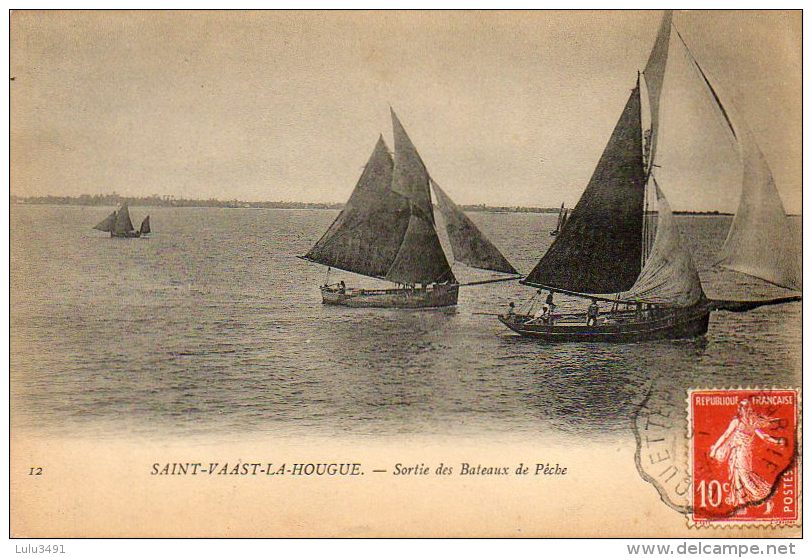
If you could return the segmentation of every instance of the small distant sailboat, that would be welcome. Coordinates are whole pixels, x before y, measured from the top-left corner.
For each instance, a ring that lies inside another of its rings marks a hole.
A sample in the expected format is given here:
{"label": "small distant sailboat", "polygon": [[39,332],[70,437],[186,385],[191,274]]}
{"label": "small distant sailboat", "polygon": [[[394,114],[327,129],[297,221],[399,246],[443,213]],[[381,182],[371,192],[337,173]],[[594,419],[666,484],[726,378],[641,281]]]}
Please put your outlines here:
{"label": "small distant sailboat", "polygon": [[563,227],[566,223],[568,216],[569,209],[565,208],[563,201],[561,207],[559,211],[557,223],[556,228],[552,231],[550,233],[551,236],[557,236],[560,232]]}
{"label": "small distant sailboat", "polygon": [[[672,11],[666,11],[643,75],[648,93],[651,129],[642,131],[640,75],[585,191],[551,246],[522,283],[540,289],[556,292],[592,300],[587,312],[557,315],[550,311],[529,315],[510,313],[499,316],[501,322],[516,333],[549,342],[567,341],[622,342],[696,337],[707,333],[710,311],[718,309],[744,311],[763,305],[799,300],[799,296],[761,301],[730,301],[708,300],[689,252],[681,245],[680,234],[669,205],[655,175],[660,99],[672,26]],[[739,206],[717,264],[785,288],[801,291],[801,273],[798,259],[791,253],[792,237],[788,221],[767,163],[748,129],[742,124],[736,128],[707,77],[674,26],[674,29],[739,148],[743,169],[742,191]],[[658,208],[655,233],[649,201]],[[612,305],[608,311],[601,311],[598,301]]]}
{"label": "small distant sailboat", "polygon": [[135,230],[130,216],[127,202],[124,202],[118,210],[113,212],[92,228],[105,232],[110,232],[111,238],[138,238],[151,232],[149,216],[148,214],[141,224],[139,230]]}
{"label": "small distant sailboat", "polygon": [[430,308],[456,305],[460,286],[445,255],[437,233],[431,195],[432,188],[445,223],[454,259],[473,267],[505,273],[514,276],[467,283],[471,285],[519,278],[518,272],[430,176],[421,158],[393,110],[391,114],[394,137],[394,159],[390,153],[381,135],[345,207],[322,237],[302,259],[330,267],[396,283],[394,287],[385,289],[347,288],[343,283],[320,286],[323,303],[356,307],[399,308]]}

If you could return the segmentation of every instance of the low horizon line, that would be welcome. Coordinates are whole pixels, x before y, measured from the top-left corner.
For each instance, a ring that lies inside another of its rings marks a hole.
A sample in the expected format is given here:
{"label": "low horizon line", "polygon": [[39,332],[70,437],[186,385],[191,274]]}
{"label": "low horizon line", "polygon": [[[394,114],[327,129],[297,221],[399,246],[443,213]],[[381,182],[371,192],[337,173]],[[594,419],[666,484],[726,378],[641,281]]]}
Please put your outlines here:
{"label": "low horizon line", "polygon": [[[179,198],[172,195],[127,196],[115,194],[47,195],[26,196],[10,195],[10,202],[26,205],[71,205],[97,207],[115,205],[124,201],[150,207],[196,207],[298,209],[340,209],[345,206],[345,202],[321,202],[270,200],[266,201],[224,200],[217,198]],[[560,206],[547,207],[542,206],[503,205],[480,204],[456,204],[462,209],[468,211],[494,211],[540,213],[554,213],[560,211]],[[731,216],[735,213],[716,210],[675,210],[673,214],[692,214]],[[788,216],[800,216],[800,213],[787,213]]]}

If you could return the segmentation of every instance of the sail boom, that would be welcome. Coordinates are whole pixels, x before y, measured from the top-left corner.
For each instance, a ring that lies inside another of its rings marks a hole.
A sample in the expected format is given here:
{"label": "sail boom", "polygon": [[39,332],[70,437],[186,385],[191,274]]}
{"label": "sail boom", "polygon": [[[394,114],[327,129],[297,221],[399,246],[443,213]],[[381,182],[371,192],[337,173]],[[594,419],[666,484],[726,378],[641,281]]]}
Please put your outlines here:
{"label": "sail boom", "polygon": [[790,296],[758,300],[749,300],[711,299],[709,302],[711,309],[716,311],[721,310],[733,312],[746,312],[764,306],[769,306],[801,301],[803,299],[799,294],[794,296]]}
{"label": "sail boom", "polygon": [[475,281],[465,283],[461,283],[457,286],[461,287],[470,286],[474,286],[492,283],[511,281],[518,280],[524,276],[518,274],[510,277],[502,277],[483,280]]}
{"label": "sail boom", "polygon": [[630,304],[645,303],[653,306],[668,307],[674,306],[667,303],[642,300],[633,297],[623,296],[625,293],[592,293],[572,291],[547,285],[534,283],[523,280],[518,281],[523,285],[543,290],[589,300],[594,299],[599,301],[624,304]]}
{"label": "sail boom", "polygon": [[354,270],[343,267],[339,265],[334,265],[323,263],[315,259],[311,258],[306,255],[296,255],[296,257],[302,260],[317,264],[322,265],[329,268],[336,269],[343,271],[376,279],[384,280],[388,281],[385,276],[372,275],[368,274],[360,273]]}
{"label": "sail boom", "polygon": [[539,289],[586,299],[593,299],[608,302],[636,302],[634,301],[626,301],[619,299],[616,294],[608,293],[592,293],[573,291],[539,283],[530,282],[525,279],[519,281],[520,284]]}
{"label": "sail boom", "polygon": [[756,275],[756,274],[743,268],[736,267],[735,264],[727,264],[724,259],[714,263],[714,266],[755,278],[777,287],[793,291],[803,291],[800,285],[789,285],[780,283],[760,275]]}

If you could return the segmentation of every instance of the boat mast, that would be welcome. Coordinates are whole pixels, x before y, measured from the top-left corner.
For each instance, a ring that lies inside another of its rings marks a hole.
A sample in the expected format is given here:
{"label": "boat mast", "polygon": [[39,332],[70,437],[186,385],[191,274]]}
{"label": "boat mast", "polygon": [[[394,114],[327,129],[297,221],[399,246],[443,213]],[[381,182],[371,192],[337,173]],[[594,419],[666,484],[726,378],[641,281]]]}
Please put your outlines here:
{"label": "boat mast", "polygon": [[422,159],[394,111],[390,108],[392,121],[395,151],[391,190],[408,200],[409,220],[396,257],[386,275],[386,279],[397,283],[425,285],[444,282],[457,283],[436,231],[430,188],[430,176]]}
{"label": "boat mast", "polygon": [[[647,147],[644,151],[644,163],[646,170],[645,197],[643,213],[644,226],[641,272],[631,289],[624,293],[619,293],[617,298],[628,300],[678,307],[688,307],[698,302],[704,295],[701,284],[690,254],[681,244],[679,230],[673,218],[673,214],[663,192],[658,185],[654,172],[659,132],[659,115],[660,97],[665,74],[672,16],[671,11],[665,11],[658,35],[643,74],[648,95],[651,127],[646,134]],[[657,205],[656,227],[653,208],[652,194]]]}
{"label": "boat mast", "polygon": [[[657,112],[665,67],[671,14],[667,11],[652,55],[644,71],[652,125],[649,137],[648,157],[644,152],[641,110],[640,75],[590,183],[572,213],[576,226],[559,235],[545,255],[523,283],[572,295],[619,303],[643,302],[674,307],[689,307],[701,300],[704,294],[689,252],[681,245],[679,232],[668,204],[653,175],[659,120]],[[658,226],[654,227],[649,214],[654,201],[649,199],[650,190],[655,194],[659,213]],[[625,227],[621,243],[617,232]],[[593,276],[595,266],[604,274]],[[583,267],[582,260],[589,260],[589,265]]]}
{"label": "boat mast", "polygon": [[[650,225],[649,218],[649,210],[648,181],[651,172],[650,169],[651,130],[648,131],[648,142],[646,142],[646,134],[640,127],[643,134],[643,149],[641,153],[641,163],[643,168],[647,170],[646,182],[644,186],[642,219],[641,250],[640,268],[643,268],[648,257],[648,252],[649,248],[648,241],[649,234],[648,230]],[[636,86],[639,90],[641,81],[641,73],[638,69]]]}
{"label": "boat mast", "polygon": [[[644,224],[642,242],[641,268],[645,265],[654,243],[656,232],[653,215],[649,213],[651,193],[651,185],[659,137],[660,101],[664,80],[669,48],[673,14],[673,10],[665,10],[658,31],[655,41],[643,72],[648,100],[650,120],[650,127],[645,133],[643,154],[646,173],[646,184],[644,198],[643,220]],[[640,82],[640,74],[638,70],[638,85]]]}
{"label": "boat mast", "polygon": [[569,215],[568,222],[536,266],[522,282],[526,285],[587,297],[594,293],[618,293],[629,289],[635,282],[641,271],[641,243],[643,222],[641,218],[646,179],[642,156],[642,138],[640,88],[637,84],[631,92],[611,135],[583,194]]}

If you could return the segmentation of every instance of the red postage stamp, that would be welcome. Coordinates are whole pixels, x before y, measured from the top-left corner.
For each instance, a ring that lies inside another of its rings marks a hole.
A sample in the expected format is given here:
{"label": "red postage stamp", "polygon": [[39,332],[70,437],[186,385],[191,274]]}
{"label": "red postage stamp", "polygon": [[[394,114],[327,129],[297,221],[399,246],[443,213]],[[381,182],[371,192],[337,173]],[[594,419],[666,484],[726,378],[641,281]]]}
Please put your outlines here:
{"label": "red postage stamp", "polygon": [[718,390],[690,390],[688,403],[692,489],[691,519],[695,525],[794,524],[798,522],[800,486],[799,471],[796,460],[799,411],[798,392],[790,389],[718,389]]}

